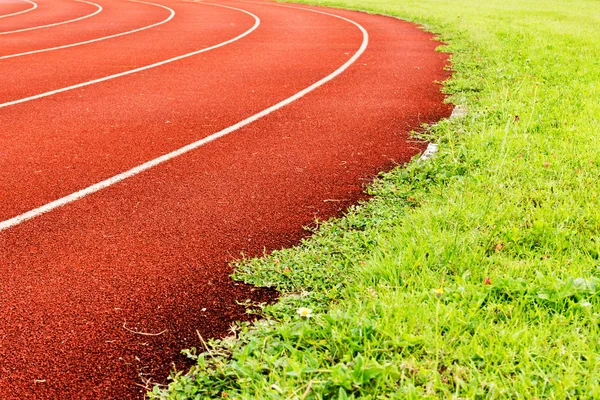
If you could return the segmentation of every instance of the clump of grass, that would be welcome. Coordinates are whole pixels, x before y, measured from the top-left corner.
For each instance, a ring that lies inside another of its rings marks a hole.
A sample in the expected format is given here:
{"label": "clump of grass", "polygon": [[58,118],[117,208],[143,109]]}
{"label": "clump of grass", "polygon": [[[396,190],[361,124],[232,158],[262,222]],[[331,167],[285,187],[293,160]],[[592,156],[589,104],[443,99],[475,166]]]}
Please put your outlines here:
{"label": "clump of grass", "polygon": [[[484,2],[425,0],[343,0],[311,3],[353,8],[394,15],[417,22],[440,35],[452,57],[454,76],[444,87],[453,102],[468,107],[468,116],[441,122],[430,130],[431,139],[440,144],[440,153],[427,163],[414,163],[386,174],[370,188],[375,199],[351,210],[345,218],[324,223],[313,236],[298,247],[240,263],[236,277],[255,284],[274,286],[286,294],[278,304],[265,308],[265,319],[253,325],[241,325],[236,340],[210,341],[203,350],[187,352],[198,362],[187,374],[177,374],[168,388],[155,388],[152,396],[175,399],[215,397],[250,398],[379,398],[599,398],[600,216],[599,200],[600,154],[597,149],[600,127],[600,9],[595,1],[542,2],[530,0],[495,0]],[[302,306],[313,312],[304,318],[295,311]]]}

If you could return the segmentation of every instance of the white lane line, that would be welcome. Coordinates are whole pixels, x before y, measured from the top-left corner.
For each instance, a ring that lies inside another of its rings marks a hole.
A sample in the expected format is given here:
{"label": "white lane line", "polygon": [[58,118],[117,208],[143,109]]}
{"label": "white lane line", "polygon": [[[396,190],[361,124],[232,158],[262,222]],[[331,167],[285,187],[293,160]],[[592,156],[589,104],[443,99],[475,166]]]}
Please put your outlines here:
{"label": "white lane line", "polygon": [[83,0],[75,0],[75,1],[92,5],[98,8],[96,11],[90,14],[84,15],[84,16],[69,20],[45,25],[37,26],[26,28],[10,31],[0,32],[0,35],[4,35],[34,30],[51,27],[57,26],[74,22],[82,20],[91,17],[99,13],[104,9],[100,5],[90,2]]}
{"label": "white lane line", "polygon": [[28,0],[20,0],[33,5],[29,8],[21,11],[12,13],[10,14],[0,15],[0,18],[4,18],[22,14],[35,10],[38,6],[38,4],[32,1]]}
{"label": "white lane line", "polygon": [[[0,232],[68,204],[76,201],[140,173],[184,154],[227,135],[264,117],[284,107],[301,98],[340,75],[356,61],[366,50],[369,40],[368,32],[358,23],[344,17],[321,11],[305,8],[285,6],[289,8],[295,8],[331,16],[344,20],[356,26],[362,32],[363,38],[360,48],[350,59],[332,73],[290,97],[231,126],[202,139],[187,145],[179,149],[166,154],[119,174],[64,197],[56,200],[7,220],[0,222]],[[258,25],[259,19],[255,16],[256,20]],[[249,12],[241,10],[249,14]]]}
{"label": "white lane line", "polygon": [[256,29],[260,24],[260,19],[254,14],[238,8],[209,3],[201,3],[204,4],[240,11],[253,17],[255,21],[254,25],[248,30],[234,38],[209,47],[165,60],[141,67],[115,74],[58,89],[31,96],[3,103],[0,103],[0,109],[6,107],[39,99],[61,93],[99,83],[129,75],[157,67],[183,59],[197,55],[232,43],[248,35]]}
{"label": "white lane line", "polygon": [[169,11],[170,13],[169,17],[164,20],[157,23],[132,30],[112,35],[89,40],[55,47],[36,50],[26,52],[0,56],[0,60],[5,59],[28,55],[51,51],[68,48],[101,41],[118,37],[138,32],[161,25],[171,20],[175,15],[175,11],[172,9],[163,5],[159,4],[136,0],[129,0],[127,1],[151,5],[163,8]]}

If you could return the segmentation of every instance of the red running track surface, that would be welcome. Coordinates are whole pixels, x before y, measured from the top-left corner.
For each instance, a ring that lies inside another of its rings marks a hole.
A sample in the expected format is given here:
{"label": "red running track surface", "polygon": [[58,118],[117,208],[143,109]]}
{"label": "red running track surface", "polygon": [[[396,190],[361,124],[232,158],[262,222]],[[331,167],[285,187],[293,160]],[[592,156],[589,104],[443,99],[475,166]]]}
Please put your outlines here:
{"label": "red running track surface", "polygon": [[[8,59],[0,59],[0,223],[216,133],[295,94],[335,71],[358,51],[365,38],[358,27],[345,20],[307,10],[322,10],[362,24],[370,36],[366,50],[345,72],[296,101],[224,137],[86,197],[0,231],[0,399],[142,398],[141,376],[163,381],[172,364],[183,366],[180,349],[199,345],[196,330],[206,337],[225,336],[232,321],[249,319],[237,301],[272,301],[274,292],[231,282],[229,262],[242,254],[252,256],[297,243],[306,233],[301,227],[337,215],[361,198],[364,182],[421,152],[426,144],[409,139],[409,131],[450,115],[437,82],[447,78],[447,56],[434,51],[438,43],[415,26],[393,18],[348,11],[219,0],[217,4],[155,0],[176,12],[173,19],[158,27],[94,43]],[[166,19],[170,11],[153,5],[113,0],[94,0],[104,11],[85,20],[43,29],[0,36],[0,55],[83,41],[133,29]],[[70,0],[40,0],[38,9],[11,18],[16,27],[71,19],[91,12],[92,6]],[[260,18],[260,25],[248,35],[225,46],[133,74],[12,105],[5,103],[133,69],[223,43],[252,29],[256,22],[252,14]],[[131,331],[162,334],[151,337]]]}
{"label": "red running track surface", "polygon": [[29,30],[37,31],[40,36],[51,34],[51,27],[41,28],[44,26],[58,24],[62,24],[67,21],[84,18],[98,12],[103,12],[99,8],[99,4],[86,0],[35,0],[38,7],[30,12],[25,13],[0,20],[0,36],[3,44],[7,35],[14,31]]}
{"label": "red running track surface", "polygon": [[21,0],[5,0],[0,2],[0,19],[7,18],[26,13],[32,11],[37,8],[37,3],[31,3]]}
{"label": "red running track surface", "polygon": [[[55,27],[36,29],[8,35],[0,35],[0,60],[18,54],[90,41],[140,29],[156,24],[167,19],[171,12],[159,3],[145,2],[140,2],[136,0],[126,0],[118,2],[102,3],[103,10],[95,16],[78,21]],[[24,21],[26,16],[21,16],[20,21],[35,27],[34,23]],[[30,58],[29,62],[22,61],[26,66],[35,62]],[[62,9],[55,5],[54,12],[58,12]],[[38,0],[43,7],[48,3]],[[73,19],[66,15],[63,20]],[[51,68],[56,69],[58,65],[52,64]],[[2,23],[0,21],[0,29],[4,31]],[[89,5],[80,3],[89,8],[94,9]],[[43,72],[43,69],[38,68],[37,72]],[[70,58],[75,55],[69,53]],[[47,25],[42,22],[38,25]]]}

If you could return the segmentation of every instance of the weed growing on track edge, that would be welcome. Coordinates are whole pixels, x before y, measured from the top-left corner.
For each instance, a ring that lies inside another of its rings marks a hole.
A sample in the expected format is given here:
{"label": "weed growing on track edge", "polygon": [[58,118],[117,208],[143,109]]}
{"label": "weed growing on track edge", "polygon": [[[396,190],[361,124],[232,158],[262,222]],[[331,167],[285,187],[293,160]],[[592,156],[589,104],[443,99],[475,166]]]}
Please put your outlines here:
{"label": "weed growing on track edge", "polygon": [[[294,249],[278,251],[268,257],[240,263],[235,277],[254,284],[274,286],[286,294],[279,303],[264,310],[266,318],[254,325],[241,325],[237,340],[210,341],[209,351],[189,353],[198,363],[188,374],[177,374],[168,388],[155,388],[151,396],[175,399],[215,397],[232,398],[382,398],[600,398],[599,374],[600,264],[600,215],[599,200],[600,152],[596,151],[600,133],[600,9],[595,1],[494,0],[485,2],[426,0],[348,0],[318,3],[399,16],[423,24],[441,36],[452,56],[454,76],[445,86],[452,102],[468,106],[468,116],[443,122],[431,130],[432,139],[441,145],[439,155],[426,163],[414,163],[384,175],[371,189],[375,199],[350,211],[345,218],[323,224],[313,236]],[[306,319],[295,312],[302,306],[313,311]]]}

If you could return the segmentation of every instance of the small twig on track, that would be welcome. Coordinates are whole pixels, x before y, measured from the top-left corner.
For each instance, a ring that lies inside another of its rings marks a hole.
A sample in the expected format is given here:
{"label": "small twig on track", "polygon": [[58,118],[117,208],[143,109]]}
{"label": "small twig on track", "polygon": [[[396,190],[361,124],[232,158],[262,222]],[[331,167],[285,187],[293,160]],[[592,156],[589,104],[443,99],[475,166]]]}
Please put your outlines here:
{"label": "small twig on track", "polygon": [[154,388],[149,385],[151,384],[146,384],[134,383],[135,385],[144,389],[149,392],[153,390],[151,389]]}
{"label": "small twig on track", "polygon": [[158,336],[163,334],[168,331],[165,329],[162,331],[158,333],[149,333],[137,331],[131,329],[126,327],[126,321],[124,321],[123,326],[124,329],[132,333],[147,336]]}
{"label": "small twig on track", "polygon": [[207,345],[199,331],[200,330],[196,330],[196,332],[201,342],[207,353],[211,354],[211,351]]}

